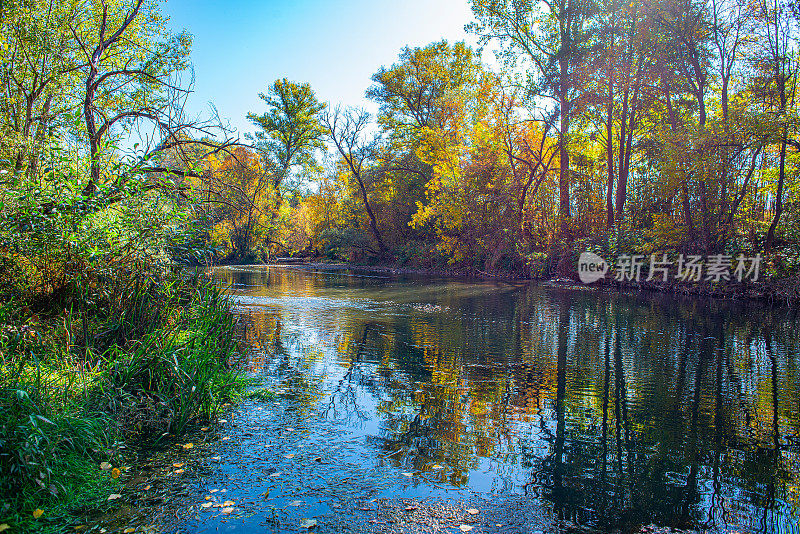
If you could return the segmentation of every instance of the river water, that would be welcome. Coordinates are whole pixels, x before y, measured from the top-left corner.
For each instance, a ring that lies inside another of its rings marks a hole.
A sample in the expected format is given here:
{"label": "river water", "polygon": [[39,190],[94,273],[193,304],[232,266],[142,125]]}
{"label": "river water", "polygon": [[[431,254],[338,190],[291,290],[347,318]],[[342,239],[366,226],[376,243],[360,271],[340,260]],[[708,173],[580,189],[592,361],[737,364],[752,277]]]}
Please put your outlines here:
{"label": "river water", "polygon": [[644,525],[724,532],[800,532],[800,395],[797,315],[790,309],[644,294],[633,295],[532,285],[393,277],[303,266],[219,268],[214,275],[230,289],[249,348],[244,364],[256,387],[266,387],[278,396],[252,399],[231,410],[221,428],[204,438],[208,443],[190,487],[201,503],[204,495],[216,502],[222,494],[209,491],[224,488],[237,508],[231,513],[198,508],[177,526],[182,531],[274,532],[302,530],[312,518],[321,532],[458,532],[461,525],[473,526],[472,532],[639,531]]}

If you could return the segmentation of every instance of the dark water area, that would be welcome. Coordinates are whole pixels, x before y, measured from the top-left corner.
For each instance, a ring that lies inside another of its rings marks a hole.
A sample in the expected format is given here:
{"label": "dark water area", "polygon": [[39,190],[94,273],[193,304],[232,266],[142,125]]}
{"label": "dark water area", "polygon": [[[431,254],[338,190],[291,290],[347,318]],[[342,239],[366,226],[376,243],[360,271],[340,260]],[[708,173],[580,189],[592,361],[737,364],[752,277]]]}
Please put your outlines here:
{"label": "dark water area", "polygon": [[[249,401],[232,412],[228,440],[217,443],[223,467],[209,467],[197,478],[198,498],[214,485],[235,484],[252,506],[238,517],[197,515],[180,526],[182,531],[296,531],[302,518],[316,518],[320,531],[414,531],[427,522],[386,512],[392,503],[420,503],[401,514],[440,510],[427,524],[429,531],[454,532],[466,521],[478,532],[611,531],[634,532],[648,524],[714,532],[800,532],[800,442],[797,315],[791,309],[705,300],[684,300],[652,294],[629,295],[531,285],[397,278],[274,266],[218,269],[214,275],[230,289],[250,348],[244,364],[257,383],[278,393],[277,400]],[[464,506],[478,507],[480,515],[465,514]]]}

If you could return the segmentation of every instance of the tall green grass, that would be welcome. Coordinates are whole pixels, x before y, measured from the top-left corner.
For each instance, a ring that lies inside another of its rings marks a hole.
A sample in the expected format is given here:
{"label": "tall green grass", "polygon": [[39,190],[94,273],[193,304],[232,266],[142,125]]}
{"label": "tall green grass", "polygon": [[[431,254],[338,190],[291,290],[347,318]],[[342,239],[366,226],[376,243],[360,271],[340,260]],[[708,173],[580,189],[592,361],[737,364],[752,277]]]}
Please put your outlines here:
{"label": "tall green grass", "polygon": [[[0,309],[0,509],[0,524],[7,523],[16,531],[45,531],[74,522],[89,510],[103,508],[116,481],[98,467],[103,460],[120,465],[119,445],[135,436],[140,443],[162,439],[165,435],[180,436],[193,421],[210,419],[223,403],[236,397],[244,390],[244,380],[232,361],[238,349],[235,318],[223,290],[211,284],[200,284],[194,279],[159,288],[147,284],[126,302],[130,314],[122,313],[112,317],[76,317],[70,313],[43,322],[15,322],[7,307]],[[95,346],[71,343],[77,329],[94,333]],[[40,519],[32,518],[35,509],[46,510]]]}

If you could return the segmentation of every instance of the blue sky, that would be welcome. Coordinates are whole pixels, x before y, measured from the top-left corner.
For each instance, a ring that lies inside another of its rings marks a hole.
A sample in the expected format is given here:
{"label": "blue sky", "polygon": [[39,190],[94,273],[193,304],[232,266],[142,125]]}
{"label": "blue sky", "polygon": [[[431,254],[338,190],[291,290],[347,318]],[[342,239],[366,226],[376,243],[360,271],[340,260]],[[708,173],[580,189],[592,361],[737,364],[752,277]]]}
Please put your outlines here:
{"label": "blue sky", "polygon": [[464,31],[464,25],[473,19],[467,0],[362,0],[340,1],[302,0],[295,1],[219,0],[167,0],[165,10],[174,31],[186,30],[194,36],[192,60],[195,70],[195,92],[190,98],[190,109],[196,113],[207,110],[208,102],[214,102],[223,118],[243,133],[253,129],[246,117],[248,111],[263,112],[265,105],[258,97],[274,79],[285,77],[299,82],[309,82],[321,101],[364,106],[374,112],[376,108],[363,97],[372,76],[381,66],[394,64],[403,46],[422,46],[443,38],[453,41],[463,40],[475,44],[475,38]]}

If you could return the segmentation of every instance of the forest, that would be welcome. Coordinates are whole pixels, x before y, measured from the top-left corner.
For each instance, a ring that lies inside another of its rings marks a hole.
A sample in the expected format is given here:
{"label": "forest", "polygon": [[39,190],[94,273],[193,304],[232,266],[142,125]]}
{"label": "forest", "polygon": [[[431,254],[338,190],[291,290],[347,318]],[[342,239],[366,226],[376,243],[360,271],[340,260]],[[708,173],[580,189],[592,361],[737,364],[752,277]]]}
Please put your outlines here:
{"label": "forest", "polygon": [[[21,209],[64,218],[76,203],[138,207],[163,220],[148,225],[223,262],[253,263],[286,256],[422,267],[449,266],[468,272],[506,272],[533,279],[571,272],[577,253],[588,249],[602,254],[765,254],[768,275],[790,277],[797,269],[796,181],[800,148],[796,94],[798,69],[798,4],[766,1],[652,1],[636,3],[563,0],[557,3],[474,1],[472,31],[482,48],[443,41],[400,50],[396,63],[378,68],[364,94],[379,107],[377,115],[323,101],[307,83],[279,78],[262,92],[263,108],[247,114],[256,133],[244,135],[224,129],[224,120],[190,120],[183,109],[191,91],[190,58],[191,35],[168,33],[156,5],[121,3],[76,24],[78,5],[31,9],[30,2],[7,6],[4,42],[3,153],[9,185],[4,191],[4,215],[18,221]],[[98,258],[109,251],[90,237]],[[108,27],[97,40],[97,25]],[[139,47],[116,50],[131,41]]]}
{"label": "forest", "polygon": [[328,101],[306,82],[279,77],[263,89],[261,107],[248,113],[252,133],[234,131],[215,109],[198,118],[187,111],[193,90],[192,35],[171,30],[160,0],[9,0],[0,3],[0,448],[0,526],[32,525],[46,512],[56,518],[104,500],[120,469],[88,474],[98,462],[111,468],[130,436],[179,436],[193,421],[211,418],[223,404],[244,394],[244,379],[229,363],[237,349],[236,324],[225,296],[201,276],[207,265],[258,263],[287,258],[534,279],[574,276],[579,253],[589,250],[601,256],[761,255],[763,275],[796,290],[800,266],[800,119],[798,95],[800,4],[787,0],[559,0],[470,0],[474,19],[467,28],[477,44],[442,41],[405,46],[390,65],[378,66],[364,92],[378,114]]}

